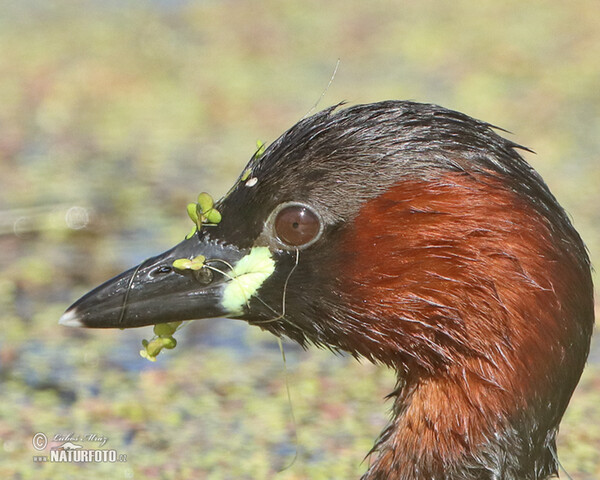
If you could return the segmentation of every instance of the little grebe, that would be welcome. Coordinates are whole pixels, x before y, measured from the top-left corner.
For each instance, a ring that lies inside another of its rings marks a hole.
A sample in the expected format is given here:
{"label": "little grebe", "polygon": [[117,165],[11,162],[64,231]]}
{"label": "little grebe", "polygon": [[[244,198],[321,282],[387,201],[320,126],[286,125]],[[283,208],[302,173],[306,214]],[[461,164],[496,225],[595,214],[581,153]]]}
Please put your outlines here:
{"label": "little grebe", "polygon": [[[254,156],[233,188],[214,208],[221,213],[218,223],[201,229],[170,250],[105,283],[76,302],[61,319],[61,324],[100,328],[129,327],[200,318],[223,317],[242,319],[280,336],[284,335],[304,346],[311,343],[387,365],[397,372],[392,419],[373,447],[377,456],[362,479],[447,480],[541,480],[557,474],[555,439],[559,423],[583,369],[588,353],[594,318],[590,263],[583,242],[543,180],[517,152],[520,147],[496,134],[489,124],[437,106],[397,100],[340,109],[332,107],[296,124],[269,147]],[[176,267],[176,259],[192,259],[204,256],[201,270]]]}

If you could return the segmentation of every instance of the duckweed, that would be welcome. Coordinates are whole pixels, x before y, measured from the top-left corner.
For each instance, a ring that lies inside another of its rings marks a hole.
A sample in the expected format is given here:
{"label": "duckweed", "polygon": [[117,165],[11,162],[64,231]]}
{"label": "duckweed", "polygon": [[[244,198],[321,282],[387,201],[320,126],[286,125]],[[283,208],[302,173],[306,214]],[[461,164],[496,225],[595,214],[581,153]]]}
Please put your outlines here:
{"label": "duckweed", "polygon": [[187,212],[190,218],[195,223],[193,230],[185,238],[189,238],[198,231],[200,231],[203,225],[215,225],[221,222],[222,217],[219,211],[214,206],[214,201],[211,195],[205,192],[203,192],[198,195],[197,203],[191,203],[187,205]]}
{"label": "duckweed", "polygon": [[151,340],[142,340],[143,349],[139,352],[142,357],[154,362],[156,361],[156,358],[163,349],[172,349],[176,347],[177,342],[173,335],[176,332],[183,322],[179,321],[180,322],[172,322],[155,325],[153,330],[155,335]]}

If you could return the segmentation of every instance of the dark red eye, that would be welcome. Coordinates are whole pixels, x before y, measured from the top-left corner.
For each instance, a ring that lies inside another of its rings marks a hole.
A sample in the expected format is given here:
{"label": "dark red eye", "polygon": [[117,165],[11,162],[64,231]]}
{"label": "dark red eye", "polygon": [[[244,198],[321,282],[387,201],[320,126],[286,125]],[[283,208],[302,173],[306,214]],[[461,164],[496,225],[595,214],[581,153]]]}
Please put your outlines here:
{"label": "dark red eye", "polygon": [[307,207],[302,205],[291,205],[285,207],[278,212],[274,224],[276,235],[285,245],[293,247],[299,247],[307,244],[314,240],[319,234],[321,230],[321,222],[317,214]]}

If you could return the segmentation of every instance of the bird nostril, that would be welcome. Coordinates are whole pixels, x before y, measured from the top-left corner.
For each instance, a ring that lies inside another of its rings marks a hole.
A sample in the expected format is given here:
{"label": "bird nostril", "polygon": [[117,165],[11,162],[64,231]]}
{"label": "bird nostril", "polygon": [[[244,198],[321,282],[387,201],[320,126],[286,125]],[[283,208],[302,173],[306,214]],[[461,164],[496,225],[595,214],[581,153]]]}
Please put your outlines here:
{"label": "bird nostril", "polygon": [[165,266],[161,266],[156,268],[152,271],[152,275],[160,275],[169,273],[172,271],[171,267]]}

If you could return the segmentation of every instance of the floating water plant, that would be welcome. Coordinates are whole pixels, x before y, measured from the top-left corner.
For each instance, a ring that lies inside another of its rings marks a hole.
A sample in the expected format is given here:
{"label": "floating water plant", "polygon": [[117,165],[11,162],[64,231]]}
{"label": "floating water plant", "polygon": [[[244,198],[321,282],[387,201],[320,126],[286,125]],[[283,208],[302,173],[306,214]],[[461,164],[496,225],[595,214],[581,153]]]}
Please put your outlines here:
{"label": "floating water plant", "polygon": [[212,196],[205,192],[203,192],[198,195],[197,203],[191,203],[187,205],[187,212],[190,218],[194,223],[195,225],[192,231],[188,234],[186,238],[189,238],[197,232],[195,231],[200,231],[203,225],[214,225],[219,224],[222,218],[220,213],[214,206],[214,202]]}
{"label": "floating water plant", "polygon": [[[149,340],[144,339],[142,342],[143,349],[139,352],[142,357],[154,362],[159,354],[163,349],[172,349],[176,347],[177,342],[173,335],[178,329],[183,322],[171,322],[169,323],[158,324],[154,326],[154,332],[155,336]],[[198,195],[197,203],[191,203],[187,205],[187,212],[189,216],[194,223],[194,229],[185,237],[190,238],[205,225],[217,225],[222,219],[220,212],[215,208],[212,196],[205,192],[203,192]],[[172,265],[175,270],[190,270],[195,272],[204,269],[206,258],[202,255],[198,255],[192,259],[186,258],[181,258],[174,261]]]}
{"label": "floating water plant", "polygon": [[206,258],[202,255],[198,255],[192,259],[185,258],[181,258],[174,261],[172,265],[174,269],[181,270],[187,270],[187,269],[195,271],[202,269],[205,265]]}
{"label": "floating water plant", "polygon": [[264,153],[266,149],[266,144],[260,140],[257,140],[256,143],[257,148],[256,152],[254,156],[256,159],[260,158]]}
{"label": "floating water plant", "polygon": [[139,352],[142,357],[154,362],[155,362],[158,355],[163,349],[173,349],[177,344],[177,340],[172,336],[176,332],[183,322],[179,321],[178,322],[174,322],[159,324],[155,325],[153,330],[155,335],[151,340],[142,340],[143,349]]}

